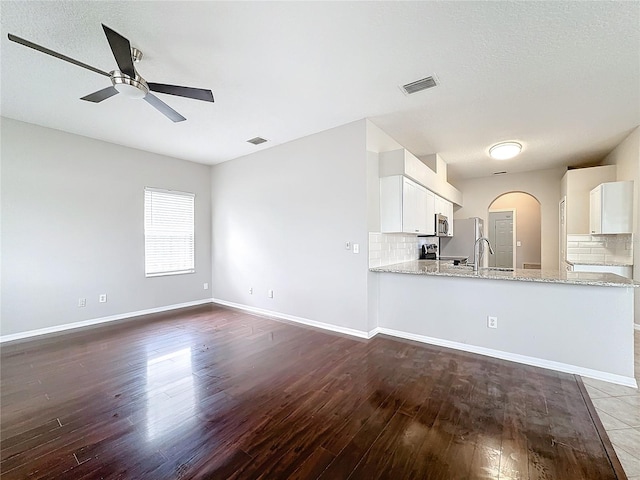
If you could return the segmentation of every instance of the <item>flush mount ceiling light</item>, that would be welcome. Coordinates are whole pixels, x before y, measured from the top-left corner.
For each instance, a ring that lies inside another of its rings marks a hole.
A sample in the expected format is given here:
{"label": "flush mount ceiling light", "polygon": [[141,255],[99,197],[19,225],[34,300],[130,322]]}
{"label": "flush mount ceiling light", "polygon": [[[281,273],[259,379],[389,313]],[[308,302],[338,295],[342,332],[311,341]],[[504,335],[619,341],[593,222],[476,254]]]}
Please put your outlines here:
{"label": "flush mount ceiling light", "polygon": [[516,156],[520,153],[522,149],[522,145],[517,142],[504,142],[493,145],[489,150],[489,153],[491,157],[495,159],[502,160],[510,159]]}

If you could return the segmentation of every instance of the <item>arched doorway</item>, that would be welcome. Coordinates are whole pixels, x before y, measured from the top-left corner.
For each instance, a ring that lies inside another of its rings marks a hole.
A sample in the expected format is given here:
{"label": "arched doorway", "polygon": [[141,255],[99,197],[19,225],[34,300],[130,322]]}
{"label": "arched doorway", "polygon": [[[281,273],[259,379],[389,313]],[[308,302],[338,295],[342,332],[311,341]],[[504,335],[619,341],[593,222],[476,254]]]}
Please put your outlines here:
{"label": "arched doorway", "polygon": [[533,196],[525,192],[508,192],[498,196],[488,207],[488,223],[486,229],[487,235],[495,251],[495,255],[489,255],[489,266],[501,268],[541,268],[541,213],[540,202]]}

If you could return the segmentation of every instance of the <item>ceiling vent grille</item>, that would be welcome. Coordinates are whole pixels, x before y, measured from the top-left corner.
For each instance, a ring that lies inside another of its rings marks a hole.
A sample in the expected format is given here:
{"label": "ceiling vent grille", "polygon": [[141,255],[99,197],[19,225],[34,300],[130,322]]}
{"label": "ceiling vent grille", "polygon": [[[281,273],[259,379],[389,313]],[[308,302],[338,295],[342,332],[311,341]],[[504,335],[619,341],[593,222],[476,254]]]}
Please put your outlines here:
{"label": "ceiling vent grille", "polygon": [[263,138],[259,137],[256,137],[249,140],[247,140],[247,142],[252,144],[257,145],[267,142],[267,140]]}
{"label": "ceiling vent grille", "polygon": [[432,76],[431,76],[406,84],[400,87],[405,95],[409,95],[437,86],[437,80]]}

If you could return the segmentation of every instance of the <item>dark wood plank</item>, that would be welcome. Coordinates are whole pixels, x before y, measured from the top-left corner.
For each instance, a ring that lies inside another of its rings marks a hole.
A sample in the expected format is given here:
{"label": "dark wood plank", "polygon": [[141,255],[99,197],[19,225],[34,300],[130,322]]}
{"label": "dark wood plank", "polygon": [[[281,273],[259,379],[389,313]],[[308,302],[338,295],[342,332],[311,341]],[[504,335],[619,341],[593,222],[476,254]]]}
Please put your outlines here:
{"label": "dark wood plank", "polygon": [[0,351],[0,467],[3,479],[89,479],[98,478],[175,479],[412,479],[447,480],[467,478],[552,479],[624,479],[624,474],[581,383],[572,376],[484,357],[382,336],[366,341],[264,318],[211,304],[2,345]]}

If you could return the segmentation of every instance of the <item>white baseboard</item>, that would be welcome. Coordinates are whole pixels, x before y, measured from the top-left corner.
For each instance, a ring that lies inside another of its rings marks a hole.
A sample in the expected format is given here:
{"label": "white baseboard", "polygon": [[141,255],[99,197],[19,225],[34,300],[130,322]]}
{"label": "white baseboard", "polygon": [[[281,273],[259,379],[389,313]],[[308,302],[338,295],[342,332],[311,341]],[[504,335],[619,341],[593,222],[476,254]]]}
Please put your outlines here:
{"label": "white baseboard", "polygon": [[33,330],[0,336],[0,343],[22,339],[84,327],[89,326],[150,314],[173,310],[188,307],[211,303],[212,298],[194,301],[148,309],[92,319],[71,323]]}
{"label": "white baseboard", "polygon": [[[368,332],[335,325],[264,309],[258,308],[214,298],[200,300],[131,312],[39,329],[7,335],[0,336],[0,343],[48,334],[140,316],[210,303],[214,303],[260,315],[281,319],[313,327],[361,338],[368,339],[372,338],[379,333],[424,343],[487,356],[529,365],[578,375],[631,387],[638,388],[636,381],[633,377],[628,377],[547,360],[447,340],[404,332],[382,327],[377,327]],[[640,329],[636,323],[633,328]]]}
{"label": "white baseboard", "polygon": [[256,314],[285,320],[310,326],[320,328],[326,330],[366,339],[370,338],[378,332],[373,333],[349,328],[321,322],[265,309],[245,305],[214,298],[211,302],[218,304],[234,308]]}
{"label": "white baseboard", "polygon": [[437,338],[403,332],[378,326],[378,332],[383,334],[420,342],[487,356],[529,365],[587,377],[634,388],[638,388],[635,378],[600,371],[563,363],[517,354],[446,340]]}
{"label": "white baseboard", "polygon": [[382,327],[377,327],[368,332],[329,324],[291,315],[231,302],[214,298],[212,302],[252,313],[290,321],[339,333],[367,339],[372,338],[379,333],[401,338],[478,354],[538,367],[574,374],[631,387],[638,388],[635,378],[623,376],[562,363],[481,347],[430,337],[408,333]]}
{"label": "white baseboard", "polygon": [[369,339],[372,338],[379,333],[380,333],[380,327],[377,327],[372,330],[368,332],[368,337]]}

